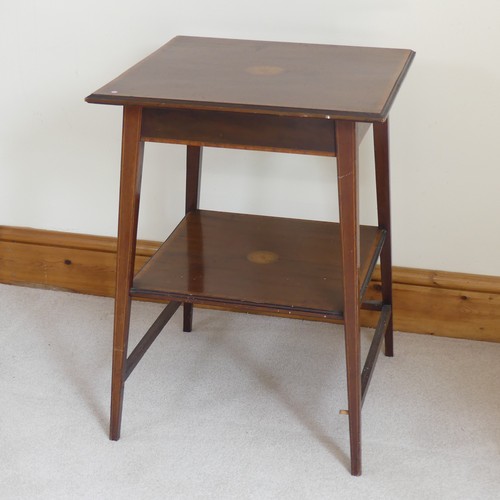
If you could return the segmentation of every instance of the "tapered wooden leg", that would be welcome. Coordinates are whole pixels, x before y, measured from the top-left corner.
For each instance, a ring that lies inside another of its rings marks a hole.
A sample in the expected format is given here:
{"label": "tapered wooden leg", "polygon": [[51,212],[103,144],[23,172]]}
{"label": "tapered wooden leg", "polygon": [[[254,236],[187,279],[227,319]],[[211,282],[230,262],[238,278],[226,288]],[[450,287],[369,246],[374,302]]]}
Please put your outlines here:
{"label": "tapered wooden leg", "polygon": [[193,309],[193,305],[192,303],[184,302],[183,305],[183,331],[186,332],[191,332],[192,330]]}
{"label": "tapered wooden leg", "polygon": [[[388,118],[384,123],[374,123],[374,137],[376,180],[378,219],[378,225],[387,231],[385,242],[380,257],[382,297],[383,303],[392,307],[392,268],[391,245],[391,228],[390,195],[389,143]],[[393,314],[391,314],[389,323],[385,335],[385,356],[393,356]]]}
{"label": "tapered wooden leg", "polygon": [[114,327],[111,402],[110,439],[118,440],[120,436],[122,410],[129,331],[131,300],[129,293],[133,279],[141,181],[144,144],[140,139],[142,112],[142,108],[137,106],[125,106],[123,118],[122,147],[118,235]]}
{"label": "tapered wooden leg", "polygon": [[360,306],[359,263],[359,232],[358,209],[357,162],[356,129],[355,122],[337,121],[336,129],[337,147],[337,166],[341,238],[343,273],[344,303],[344,320],[346,355],[348,407],[350,438],[351,466],[351,474],[357,476],[361,474],[361,373],[359,310]]}
{"label": "tapered wooden leg", "polygon": [[[185,210],[186,214],[191,211],[198,209],[199,203],[199,191],[201,174],[202,148],[197,146],[187,146],[186,179],[186,206]],[[189,332],[192,330],[193,304],[185,302],[183,306],[183,332]]]}

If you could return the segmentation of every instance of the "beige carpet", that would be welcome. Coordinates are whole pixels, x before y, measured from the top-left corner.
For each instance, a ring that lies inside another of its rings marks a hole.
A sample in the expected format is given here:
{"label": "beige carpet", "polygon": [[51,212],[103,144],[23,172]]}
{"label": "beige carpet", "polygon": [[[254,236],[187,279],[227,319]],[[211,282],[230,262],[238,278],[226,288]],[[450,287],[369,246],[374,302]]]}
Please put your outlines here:
{"label": "beige carpet", "polygon": [[[324,324],[212,311],[195,311],[194,332],[182,333],[180,310],[127,381],[122,436],[118,443],[107,440],[113,302],[109,299],[0,285],[0,499],[147,499],[180,498],[247,499],[500,499],[500,345],[398,333],[395,338],[396,356],[392,360],[381,355],[363,411],[363,477],[355,478],[348,473],[348,420],[338,412],[346,406],[342,328]],[[137,303],[133,310],[134,344],[162,307],[155,304]],[[367,344],[370,331],[362,332]]]}

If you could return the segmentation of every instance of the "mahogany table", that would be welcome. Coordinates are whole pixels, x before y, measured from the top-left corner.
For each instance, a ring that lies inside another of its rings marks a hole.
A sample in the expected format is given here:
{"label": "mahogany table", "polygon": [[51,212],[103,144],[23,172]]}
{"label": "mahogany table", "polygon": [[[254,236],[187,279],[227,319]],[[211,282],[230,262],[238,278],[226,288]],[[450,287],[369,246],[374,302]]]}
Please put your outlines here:
{"label": "mahogany table", "polygon": [[[175,311],[184,304],[184,331],[191,331],[193,304],[231,307],[240,311],[288,313],[304,318],[337,319],[344,323],[347,372],[348,409],[343,411],[349,418],[352,475],[361,475],[361,409],[382,342],[385,337],[385,355],[393,356],[388,112],[415,54],[409,50],[185,37],[177,37],[87,98],[87,102],[123,106],[123,124],[112,381],[110,439],[119,440],[125,381]],[[337,159],[339,222],[321,222],[200,210],[199,199],[202,148],[207,146],[329,156]],[[134,277],[134,265],[144,143],[148,141],[187,145],[186,215],[151,260]],[[368,126],[373,125],[378,215],[378,228],[358,225],[357,149],[360,138]],[[168,300],[168,304],[129,356],[128,343],[131,298]],[[359,313],[361,307],[380,311],[380,319],[364,366],[361,370]],[[371,273],[380,257],[382,288],[380,301],[363,301]]]}

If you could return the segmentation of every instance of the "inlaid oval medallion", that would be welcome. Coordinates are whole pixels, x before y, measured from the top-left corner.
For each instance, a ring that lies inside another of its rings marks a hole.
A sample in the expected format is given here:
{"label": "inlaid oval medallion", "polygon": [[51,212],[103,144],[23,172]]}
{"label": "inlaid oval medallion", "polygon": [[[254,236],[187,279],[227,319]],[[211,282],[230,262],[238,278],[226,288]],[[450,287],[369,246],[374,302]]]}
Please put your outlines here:
{"label": "inlaid oval medallion", "polygon": [[250,262],[258,264],[269,264],[274,262],[278,260],[279,256],[275,252],[263,250],[259,250],[251,252],[247,255],[247,258]]}

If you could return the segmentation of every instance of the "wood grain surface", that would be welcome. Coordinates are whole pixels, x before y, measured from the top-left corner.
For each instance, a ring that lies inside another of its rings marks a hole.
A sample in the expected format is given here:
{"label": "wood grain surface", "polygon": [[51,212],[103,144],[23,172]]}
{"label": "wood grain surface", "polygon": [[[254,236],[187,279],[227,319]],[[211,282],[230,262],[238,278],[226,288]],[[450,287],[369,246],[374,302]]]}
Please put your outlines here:
{"label": "wood grain surface", "polygon": [[178,36],[109,83],[86,98],[87,102],[104,104],[176,107],[185,105],[192,109],[247,111],[295,116],[312,116],[363,121],[384,121],[414,56],[412,50],[364,47],[207,38]]}
{"label": "wood grain surface", "polygon": [[[395,266],[393,270],[394,318],[396,330],[456,338],[500,342],[500,277],[401,267]],[[4,226],[0,226],[0,283],[28,286],[105,296],[114,296],[116,257],[116,238]],[[140,269],[159,247],[159,242],[140,240],[137,246],[136,271]],[[380,298],[380,271],[376,269],[367,291],[367,298]],[[379,314],[362,311],[361,320],[363,326],[374,326]],[[277,316],[296,317],[300,315],[272,313]]]}

